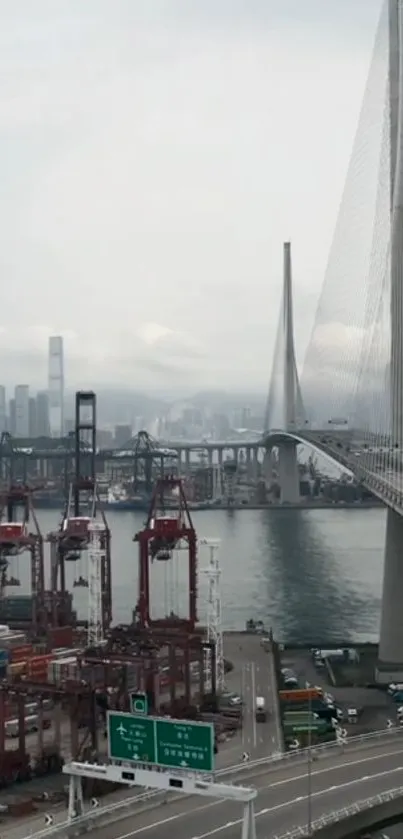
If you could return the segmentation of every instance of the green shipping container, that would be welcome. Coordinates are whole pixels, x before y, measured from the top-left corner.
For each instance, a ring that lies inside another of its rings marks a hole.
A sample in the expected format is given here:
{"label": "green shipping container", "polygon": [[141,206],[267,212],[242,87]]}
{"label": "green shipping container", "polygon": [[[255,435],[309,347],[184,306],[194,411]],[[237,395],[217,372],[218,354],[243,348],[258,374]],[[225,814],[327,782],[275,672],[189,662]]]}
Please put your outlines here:
{"label": "green shipping container", "polygon": [[284,725],[285,734],[310,733],[308,732],[320,734],[327,732],[329,729],[328,725],[326,721],[316,721],[312,724],[302,723],[288,723]]}

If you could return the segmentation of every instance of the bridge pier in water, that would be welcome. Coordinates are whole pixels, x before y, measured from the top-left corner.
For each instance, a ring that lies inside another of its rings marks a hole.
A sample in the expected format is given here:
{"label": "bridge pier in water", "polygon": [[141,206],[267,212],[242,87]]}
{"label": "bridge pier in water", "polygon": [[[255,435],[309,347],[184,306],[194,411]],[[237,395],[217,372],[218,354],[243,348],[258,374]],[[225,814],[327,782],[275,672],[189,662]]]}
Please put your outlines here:
{"label": "bridge pier in water", "polygon": [[384,560],[383,591],[379,648],[376,678],[379,684],[388,684],[392,682],[403,683],[403,610],[402,603],[403,581],[403,516],[388,508],[387,515],[386,538]]}
{"label": "bridge pier in water", "polygon": [[279,446],[279,473],[280,495],[281,503],[295,504],[300,502],[300,487],[297,454],[297,444],[293,440],[281,442]]}

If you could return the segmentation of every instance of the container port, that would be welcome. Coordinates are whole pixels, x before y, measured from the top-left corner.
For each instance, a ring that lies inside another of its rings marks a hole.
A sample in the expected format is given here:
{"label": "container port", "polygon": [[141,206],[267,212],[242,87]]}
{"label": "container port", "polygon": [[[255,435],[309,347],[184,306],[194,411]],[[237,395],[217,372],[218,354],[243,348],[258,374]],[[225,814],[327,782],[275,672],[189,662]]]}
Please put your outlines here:
{"label": "container port", "polygon": [[[0,510],[0,790],[6,790],[17,782],[26,785],[31,779],[57,776],[64,761],[107,755],[106,714],[108,710],[130,711],[130,693],[146,693],[149,713],[214,722],[216,749],[242,728],[242,708],[221,702],[216,678],[232,665],[217,662],[217,642],[198,621],[198,600],[197,537],[180,477],[161,476],[153,488],[145,527],[133,536],[132,552],[137,556],[139,579],[131,625],[113,625],[111,574],[111,538],[96,479],[95,463],[96,441],[96,398],[93,392],[76,393],[75,451],[67,498],[59,528],[43,536],[34,511],[34,492],[25,484],[2,482]],[[186,611],[181,617],[172,610],[163,617],[154,616],[152,598],[153,567],[172,567],[173,553],[186,571]],[[86,590],[88,597],[88,619],[80,624],[73,609],[73,597],[66,585],[66,567],[75,565],[74,585]],[[17,558],[24,555],[30,562],[31,592],[7,596],[9,587],[19,587]],[[50,552],[50,580],[45,579],[44,548]],[[102,794],[102,784],[87,784],[87,795]]]}
{"label": "container port", "polygon": [[[198,615],[199,598],[198,537],[193,524],[184,482],[176,473],[154,475],[151,465],[163,455],[141,449],[150,496],[145,526],[133,536],[131,550],[138,565],[138,590],[132,594],[134,607],[130,624],[116,625],[113,620],[111,535],[96,473],[96,395],[92,392],[76,393],[74,452],[69,469],[65,503],[59,528],[42,535],[35,512],[35,490],[5,474],[0,490],[0,796],[9,813],[28,812],[43,788],[64,797],[60,768],[66,760],[107,756],[106,715],[108,710],[130,711],[131,693],[141,693],[147,697],[148,713],[213,723],[218,766],[239,762],[245,753],[258,757],[335,738],[348,726],[363,724],[361,713],[354,722],[341,693],[349,679],[356,683],[356,671],[368,658],[364,654],[339,658],[330,650],[320,656],[299,651],[281,651],[270,633],[251,619],[244,633],[226,633],[224,644],[221,628],[213,621],[200,626]],[[162,569],[168,591],[175,590],[178,562],[185,580],[181,611],[166,605],[164,616],[154,613],[153,582],[155,570]],[[86,591],[88,618],[79,622],[66,581],[66,568],[74,567],[74,586]],[[400,725],[398,705],[388,693],[371,692],[383,709],[367,725],[374,727],[391,716]],[[24,556],[30,567],[30,592],[16,593],[19,585],[18,562]],[[85,794],[91,796],[110,792],[110,784],[86,781]],[[23,795],[18,804],[9,794],[17,783]],[[45,551],[49,554],[49,572],[45,573]],[[211,589],[209,603],[219,610]]]}

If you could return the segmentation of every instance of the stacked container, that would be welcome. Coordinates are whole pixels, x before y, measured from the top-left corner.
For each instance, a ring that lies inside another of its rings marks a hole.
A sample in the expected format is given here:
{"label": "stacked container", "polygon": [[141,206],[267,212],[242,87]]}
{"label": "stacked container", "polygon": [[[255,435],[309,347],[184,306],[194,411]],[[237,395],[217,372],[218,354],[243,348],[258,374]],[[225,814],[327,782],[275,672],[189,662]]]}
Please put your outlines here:
{"label": "stacked container", "polygon": [[82,649],[78,648],[74,649],[62,647],[63,648],[52,649],[52,658],[56,659],[65,658],[76,657],[82,653]]}
{"label": "stacked container", "polygon": [[27,662],[27,673],[28,677],[34,681],[39,682],[46,682],[48,673],[48,664],[52,659],[52,655],[43,655],[41,656],[37,656],[30,658]]}
{"label": "stacked container", "polygon": [[8,669],[8,675],[12,678],[20,677],[26,675],[27,665],[26,661],[20,661],[22,662],[13,663],[9,664]]}
{"label": "stacked container", "polygon": [[6,649],[0,649],[0,679],[2,679],[6,678],[7,674],[7,670],[9,659],[9,651]]}
{"label": "stacked container", "polygon": [[54,646],[59,648],[63,646],[70,650],[73,645],[73,627],[58,627],[50,630],[50,636],[52,651]]}
{"label": "stacked container", "polygon": [[11,647],[11,650],[9,647],[9,654],[10,662],[14,664],[26,661],[31,658],[33,653],[33,649],[32,645],[28,644],[23,644],[23,645]]}
{"label": "stacked container", "polygon": [[47,680],[52,683],[57,684],[68,681],[76,681],[78,677],[78,672],[77,659],[74,655],[67,658],[57,658],[49,661],[47,667]]}

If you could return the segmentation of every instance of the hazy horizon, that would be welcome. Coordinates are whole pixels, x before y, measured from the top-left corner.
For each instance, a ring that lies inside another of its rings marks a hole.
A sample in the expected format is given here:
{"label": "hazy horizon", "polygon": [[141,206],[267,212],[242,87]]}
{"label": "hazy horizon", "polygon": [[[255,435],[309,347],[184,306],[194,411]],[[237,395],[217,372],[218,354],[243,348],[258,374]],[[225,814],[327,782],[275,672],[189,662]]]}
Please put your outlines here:
{"label": "hazy horizon", "polygon": [[3,81],[0,109],[0,194],[2,303],[0,322],[1,383],[10,388],[23,381],[40,390],[47,387],[47,341],[50,334],[64,335],[67,385],[72,388],[123,387],[152,394],[167,393],[180,397],[203,388],[267,394],[280,303],[283,241],[291,239],[294,271],[294,317],[298,360],[301,367],[321,287],[365,85],[381,0],[341,0],[335,5],[318,0],[204,0],[203,4],[180,0],[85,0],[3,2],[0,7],[0,65]]}

